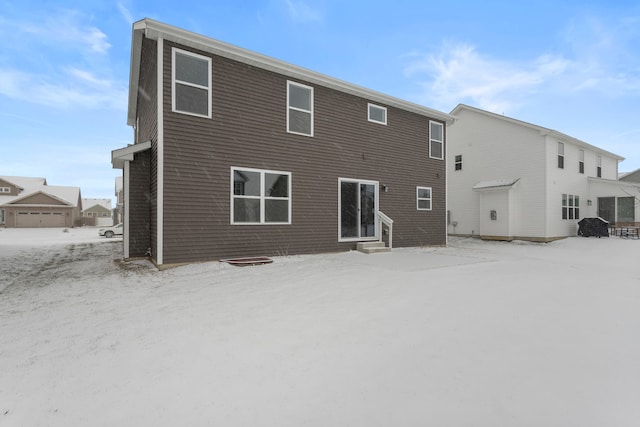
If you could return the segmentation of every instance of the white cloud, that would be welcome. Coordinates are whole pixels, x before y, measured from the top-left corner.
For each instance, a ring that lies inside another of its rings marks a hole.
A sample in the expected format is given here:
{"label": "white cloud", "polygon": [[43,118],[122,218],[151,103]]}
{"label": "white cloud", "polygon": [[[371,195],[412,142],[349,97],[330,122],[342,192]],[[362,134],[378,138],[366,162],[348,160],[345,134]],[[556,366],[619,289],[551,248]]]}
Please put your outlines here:
{"label": "white cloud", "polygon": [[306,2],[302,1],[288,0],[283,0],[290,18],[295,22],[299,23],[316,22],[320,22],[323,20],[323,16],[321,12],[310,5]]}
{"label": "white cloud", "polygon": [[414,97],[416,101],[441,109],[449,109],[462,101],[494,112],[505,113],[527,102],[527,96],[586,93],[607,98],[637,97],[640,93],[640,51],[637,47],[640,43],[640,17],[628,15],[623,17],[591,16],[579,16],[558,34],[562,42],[555,54],[543,53],[527,61],[515,60],[508,57],[493,57],[480,51],[472,44],[444,42],[438,51],[426,53],[409,55],[410,61],[404,72],[421,89]]}
{"label": "white cloud", "polygon": [[414,54],[415,59],[405,70],[406,75],[417,80],[417,84],[423,88],[423,92],[415,96],[421,101],[438,108],[451,108],[459,102],[466,102],[488,110],[503,113],[514,105],[514,94],[521,94],[533,91],[551,77],[563,73],[571,63],[562,57],[546,55],[540,57],[529,63],[516,63],[481,55],[472,45],[445,43],[437,54],[418,55]]}
{"label": "white cloud", "polygon": [[133,24],[134,20],[132,13],[129,10],[122,2],[118,2],[117,5],[118,11],[119,11],[121,15],[128,24]]}
{"label": "white cloud", "polygon": [[13,99],[48,106],[62,108],[105,108],[121,110],[126,109],[127,90],[123,87],[119,87],[112,82],[100,79],[88,72],[76,69],[65,70],[67,78],[63,79],[61,75],[55,76],[35,74],[13,69],[0,69],[0,94]]}
{"label": "white cloud", "polygon": [[106,54],[111,47],[107,35],[98,28],[89,23],[89,19],[80,12],[72,10],[63,10],[48,14],[45,18],[39,19],[36,15],[32,21],[6,20],[2,23],[6,31],[0,30],[0,34],[9,40],[14,39],[22,45],[26,43],[30,45],[44,44],[55,50],[62,50],[70,48],[79,48],[87,53]]}

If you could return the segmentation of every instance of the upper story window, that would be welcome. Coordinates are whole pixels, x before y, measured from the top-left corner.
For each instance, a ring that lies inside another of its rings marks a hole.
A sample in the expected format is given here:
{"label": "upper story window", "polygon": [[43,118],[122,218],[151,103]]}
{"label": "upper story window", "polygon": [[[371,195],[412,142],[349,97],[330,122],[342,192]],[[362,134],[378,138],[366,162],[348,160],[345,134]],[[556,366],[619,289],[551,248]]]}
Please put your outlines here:
{"label": "upper story window", "polygon": [[368,106],[368,121],[378,123],[385,125],[387,124],[387,108],[383,107],[369,103]]}
{"label": "upper story window", "polygon": [[297,134],[309,136],[313,136],[313,89],[312,87],[289,81],[287,83],[287,132]]}
{"label": "upper story window", "polygon": [[432,210],[432,187],[416,187],[417,201],[417,210]]}
{"label": "upper story window", "polygon": [[557,160],[558,168],[563,169],[564,169],[564,143],[558,141],[557,146]]}
{"label": "upper story window", "polygon": [[579,172],[580,174],[584,174],[584,150],[580,149],[579,152],[579,162],[578,160]]}
{"label": "upper story window", "polygon": [[456,172],[457,171],[460,170],[462,170],[462,155],[456,155],[455,158],[455,163],[454,163]]}
{"label": "upper story window", "polygon": [[0,193],[10,193],[11,191],[12,190],[8,187],[0,187]]}
{"label": "upper story window", "polygon": [[600,178],[602,177],[602,158],[599,154],[597,157],[597,168],[596,173],[597,171],[597,177]]}
{"label": "upper story window", "polygon": [[231,168],[231,224],[291,224],[291,173],[247,168]]}
{"label": "upper story window", "polygon": [[172,75],[172,111],[187,114],[204,117],[211,118],[211,98],[212,94],[211,85],[211,58],[175,48],[172,51],[173,60]]}
{"label": "upper story window", "polygon": [[443,124],[438,122],[430,121],[429,150],[429,155],[431,158],[443,160],[444,156],[444,128]]}

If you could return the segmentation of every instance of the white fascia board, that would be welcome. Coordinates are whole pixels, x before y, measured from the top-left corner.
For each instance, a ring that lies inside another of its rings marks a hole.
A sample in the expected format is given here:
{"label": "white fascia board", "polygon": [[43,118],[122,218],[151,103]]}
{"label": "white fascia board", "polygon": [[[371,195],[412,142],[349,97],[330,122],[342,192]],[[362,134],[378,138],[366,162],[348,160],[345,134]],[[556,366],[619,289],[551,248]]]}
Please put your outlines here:
{"label": "white fascia board", "polygon": [[146,141],[146,142],[130,145],[126,147],[112,151],[112,164],[114,169],[123,169],[125,161],[133,161],[136,153],[150,149],[151,145],[151,141]]}
{"label": "white fascia board", "polygon": [[[136,45],[136,32],[140,33],[144,31],[145,36],[152,39],[162,38],[167,40],[270,71],[292,78],[326,87],[350,94],[369,100],[421,115],[448,123],[453,122],[454,118],[449,114],[356,85],[301,67],[264,55],[166,24],[146,18],[134,24],[134,45],[131,49],[138,49],[137,53],[132,51],[132,68],[135,58],[137,70],[139,69],[141,41]],[[133,68],[130,82],[129,103],[130,109],[128,119],[131,126],[135,121],[135,112],[133,108],[137,94],[137,75],[134,82]]]}

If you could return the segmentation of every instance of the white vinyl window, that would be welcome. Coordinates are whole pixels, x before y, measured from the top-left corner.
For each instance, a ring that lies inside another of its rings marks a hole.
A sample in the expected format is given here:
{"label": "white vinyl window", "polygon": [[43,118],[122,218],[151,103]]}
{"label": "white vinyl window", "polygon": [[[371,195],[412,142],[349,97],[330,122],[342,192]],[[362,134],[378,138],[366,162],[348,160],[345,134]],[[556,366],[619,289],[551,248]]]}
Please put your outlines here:
{"label": "white vinyl window", "polygon": [[0,209],[0,224],[4,224],[5,222],[5,211],[4,209]]}
{"label": "white vinyl window", "polygon": [[597,157],[597,164],[596,173],[598,178],[601,178],[602,176],[602,158],[599,154]]}
{"label": "white vinyl window", "polygon": [[557,146],[557,167],[560,169],[564,169],[564,143],[558,141]]}
{"label": "white vinyl window", "polygon": [[287,172],[231,167],[231,224],[291,224],[291,173]]}
{"label": "white vinyl window", "polygon": [[211,83],[211,58],[175,48],[172,48],[172,111],[197,116],[211,118],[211,100],[212,96]]}
{"label": "white vinyl window", "polygon": [[307,136],[313,136],[314,123],[313,112],[313,88],[309,86],[304,85],[290,81],[287,81],[287,132]]}
{"label": "white vinyl window", "polygon": [[570,220],[579,219],[579,214],[580,200],[578,195],[562,194],[562,220]]}
{"label": "white vinyl window", "polygon": [[584,150],[580,149],[579,152],[579,160],[578,164],[579,168],[578,167],[579,171],[580,174],[584,174]]}
{"label": "white vinyl window", "polygon": [[429,149],[429,155],[431,158],[443,160],[444,156],[444,127],[442,123],[430,121]]}
{"label": "white vinyl window", "polygon": [[456,155],[455,158],[454,167],[456,171],[461,170],[462,170],[462,155]]}
{"label": "white vinyl window", "polygon": [[417,210],[432,210],[432,187],[416,187],[417,205]]}
{"label": "white vinyl window", "polygon": [[12,190],[8,187],[0,187],[0,193],[8,193]]}
{"label": "white vinyl window", "polygon": [[377,123],[385,125],[387,124],[387,108],[383,107],[369,103],[368,106],[368,121]]}

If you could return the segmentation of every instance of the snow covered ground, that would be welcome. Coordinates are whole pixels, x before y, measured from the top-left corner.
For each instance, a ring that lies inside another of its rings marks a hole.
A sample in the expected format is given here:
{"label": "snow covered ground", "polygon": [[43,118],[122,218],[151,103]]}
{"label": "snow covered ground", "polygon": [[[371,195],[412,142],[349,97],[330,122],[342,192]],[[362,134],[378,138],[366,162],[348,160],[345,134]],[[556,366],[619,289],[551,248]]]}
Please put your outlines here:
{"label": "snow covered ground", "polygon": [[448,248],[395,249],[389,254],[364,255],[358,252],[276,258],[272,265],[240,268],[214,262],[192,265],[159,272],[146,262],[113,262],[122,256],[121,239],[98,238],[96,228],[27,230],[0,229],[0,426],[551,426],[638,426],[640,416],[640,241],[616,238],[572,238],[548,244],[484,242],[471,239],[452,239]]}

